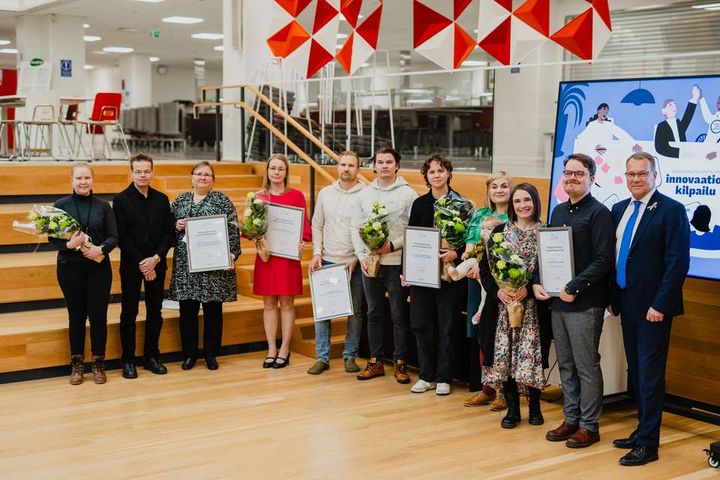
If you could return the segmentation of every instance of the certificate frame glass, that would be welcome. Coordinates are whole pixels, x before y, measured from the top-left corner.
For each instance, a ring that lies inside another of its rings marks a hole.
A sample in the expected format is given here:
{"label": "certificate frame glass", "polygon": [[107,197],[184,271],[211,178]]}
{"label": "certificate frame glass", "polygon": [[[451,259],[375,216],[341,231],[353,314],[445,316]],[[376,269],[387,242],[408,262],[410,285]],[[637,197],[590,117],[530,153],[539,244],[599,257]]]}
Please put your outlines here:
{"label": "certificate frame glass", "polygon": [[[354,314],[354,310],[351,287],[351,279],[345,263],[337,263],[324,266],[315,270],[309,274],[309,279],[314,318],[315,322],[350,316]],[[325,281],[341,288],[321,300],[321,292]]]}
{"label": "certificate frame glass", "polygon": [[[403,262],[403,277],[406,284],[413,286],[432,288],[439,289],[441,286],[441,280],[442,268],[439,253],[441,246],[441,241],[439,229],[425,227],[413,226],[407,226],[404,231]],[[423,250],[432,251],[437,261],[433,262],[426,258],[422,265],[414,265],[408,260],[421,257],[426,257],[427,253],[418,251],[414,241],[415,236],[426,242],[430,242],[430,247],[424,246]]]}
{"label": "certificate frame glass", "polygon": [[[267,207],[268,227],[265,238],[267,242],[269,255],[298,261],[302,258],[298,247],[302,241],[302,237],[305,212],[304,208],[272,203],[268,203]],[[294,230],[288,240],[285,235],[285,231],[278,235],[271,234],[279,225],[272,220],[275,215],[285,219],[289,219]],[[293,239],[295,243],[291,243]]]}
{"label": "certificate frame glass", "polygon": [[[233,267],[231,256],[227,223],[227,216],[223,214],[188,218],[185,229],[188,255],[188,268],[190,273],[195,273],[220,270],[227,270]],[[194,238],[202,232],[205,236],[213,233],[219,236],[219,240],[206,248],[198,244],[199,239]],[[209,252],[213,252],[210,260],[206,258]]]}
{"label": "certificate frame glass", "polygon": [[538,248],[538,264],[541,285],[551,297],[559,297],[566,284],[575,277],[574,264],[574,255],[572,231],[572,227],[568,226],[561,227],[549,227],[539,228],[537,240]]}

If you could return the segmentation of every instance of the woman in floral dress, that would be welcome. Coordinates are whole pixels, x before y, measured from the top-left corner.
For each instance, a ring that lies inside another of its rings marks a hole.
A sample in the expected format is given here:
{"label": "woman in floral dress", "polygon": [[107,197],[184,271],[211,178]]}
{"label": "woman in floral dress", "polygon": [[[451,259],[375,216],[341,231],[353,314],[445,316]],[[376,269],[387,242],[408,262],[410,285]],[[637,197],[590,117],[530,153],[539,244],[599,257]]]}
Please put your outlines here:
{"label": "woman in floral dress", "polygon": [[[545,305],[538,307],[538,303],[526,287],[521,288],[513,297],[501,290],[490,273],[487,257],[480,263],[480,271],[484,284],[489,286],[488,295],[496,295],[500,301],[496,317],[487,314],[480,322],[495,322],[495,335],[485,353],[485,364],[482,373],[483,384],[497,388],[503,385],[508,406],[508,412],[501,422],[502,428],[514,428],[520,420],[519,393],[529,394],[529,424],[542,425],[544,421],[540,408],[540,393],[545,383],[543,366],[547,360],[547,347],[550,341],[549,322]],[[513,188],[509,211],[509,222],[496,228],[494,232],[507,232],[515,237],[519,256],[523,259],[528,267],[528,276],[532,277],[538,267],[537,229],[542,226],[539,194],[534,186],[525,183]],[[510,328],[507,305],[513,301],[523,301],[524,312],[520,328]]]}

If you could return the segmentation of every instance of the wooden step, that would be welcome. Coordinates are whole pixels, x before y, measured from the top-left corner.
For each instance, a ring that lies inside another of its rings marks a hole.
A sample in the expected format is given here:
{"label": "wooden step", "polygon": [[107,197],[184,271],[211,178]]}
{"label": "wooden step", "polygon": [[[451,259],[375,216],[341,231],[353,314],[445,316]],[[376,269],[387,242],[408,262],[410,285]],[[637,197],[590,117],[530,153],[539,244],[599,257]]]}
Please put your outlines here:
{"label": "wooden step", "polygon": [[[35,311],[0,314],[0,373],[66,365],[68,364],[69,354],[67,311],[63,308]],[[252,298],[238,297],[238,301],[223,304],[223,345],[234,345],[265,341],[262,301]],[[181,350],[178,324],[179,311],[163,309],[164,324],[160,341],[160,349],[162,353],[176,352]],[[111,304],[108,310],[108,337],[106,358],[110,360],[119,358],[121,352],[119,332],[120,304]],[[142,347],[144,339],[144,307],[141,302],[137,325],[137,355],[142,355]],[[309,299],[297,299],[295,303],[297,316],[306,316],[312,313]],[[86,358],[90,358],[89,329],[87,334]]]}
{"label": "wooden step", "polygon": [[[24,302],[43,300],[63,299],[62,293],[57,282],[56,265],[57,251],[44,251],[42,252],[0,254],[0,303]],[[115,249],[110,254],[113,279],[111,293],[121,293],[119,275],[120,253],[119,249]],[[241,245],[242,252],[235,269],[246,266],[252,267],[255,259],[256,251],[253,244],[249,242],[253,246]],[[166,276],[165,287],[169,287],[173,255],[174,250],[170,250],[168,257],[168,272]]]}
{"label": "wooden step", "polygon": [[[316,349],[314,333],[314,320],[312,317],[296,319],[293,335],[291,342],[291,350],[293,351],[312,358],[316,358]],[[342,358],[346,332],[346,319],[332,319],[332,334],[330,338],[330,358]],[[311,337],[307,336],[311,331]]]}

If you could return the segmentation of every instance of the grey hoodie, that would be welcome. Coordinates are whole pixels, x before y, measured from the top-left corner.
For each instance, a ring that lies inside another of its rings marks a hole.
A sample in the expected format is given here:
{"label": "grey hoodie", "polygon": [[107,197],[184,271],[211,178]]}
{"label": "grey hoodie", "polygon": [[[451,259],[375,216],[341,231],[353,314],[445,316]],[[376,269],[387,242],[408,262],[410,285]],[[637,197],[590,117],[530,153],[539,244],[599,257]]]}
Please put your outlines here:
{"label": "grey hoodie", "polygon": [[313,255],[321,255],[323,260],[333,263],[345,263],[353,258],[355,254],[353,242],[351,236],[352,211],[355,197],[366,187],[360,182],[347,191],[340,187],[339,179],[319,192],[312,220]]}
{"label": "grey hoodie", "polygon": [[388,209],[389,225],[389,239],[394,247],[394,251],[380,256],[380,265],[402,265],[402,251],[404,240],[404,230],[408,223],[412,203],[418,196],[416,192],[401,176],[397,176],[395,182],[388,186],[382,187],[375,180],[356,196],[356,208],[353,208],[352,239],[357,257],[362,261],[370,253],[360,237],[358,229],[372,210],[373,203],[377,201]]}

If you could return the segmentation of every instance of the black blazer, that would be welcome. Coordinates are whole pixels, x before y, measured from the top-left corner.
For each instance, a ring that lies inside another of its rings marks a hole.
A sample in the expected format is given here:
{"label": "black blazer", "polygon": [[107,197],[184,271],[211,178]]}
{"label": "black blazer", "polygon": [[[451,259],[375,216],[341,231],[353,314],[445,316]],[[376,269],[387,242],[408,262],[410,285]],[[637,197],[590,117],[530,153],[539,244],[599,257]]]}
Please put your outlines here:
{"label": "black blazer", "polygon": [[127,188],[118,194],[113,201],[113,208],[117,222],[121,254],[120,273],[135,273],[140,274],[139,265],[140,261],[157,254],[161,260],[157,267],[157,271],[163,271],[167,269],[166,257],[175,240],[174,218],[171,212],[168,196],[150,187],[146,199],[131,183]]}
{"label": "black blazer", "polygon": [[[654,142],[657,153],[672,158],[679,158],[679,148],[670,146],[669,143],[673,141],[686,142],[686,132],[692,119],[696,107],[696,103],[688,103],[681,120],[674,119],[672,120],[666,120],[658,124],[656,129]],[[680,137],[679,139],[675,139],[669,121],[675,121],[677,125],[677,129]]]}
{"label": "black blazer", "polygon": [[[481,312],[481,317],[479,327],[479,335],[480,347],[483,353],[483,366],[493,366],[494,347],[500,302],[497,296],[499,289],[491,273],[486,252],[479,264],[480,281],[487,294],[484,306]],[[552,332],[549,305],[547,301],[536,300],[537,312],[538,316],[543,369],[549,367],[548,361],[549,351],[552,339]],[[529,298],[535,298],[530,281],[527,287]],[[501,224],[494,229],[493,233],[503,232],[505,224]],[[493,244],[491,237],[488,241],[488,246]]]}
{"label": "black blazer", "polygon": [[[619,286],[616,282],[616,274],[612,278],[612,305],[614,313],[644,319],[650,307],[670,317],[683,314],[683,302],[682,287],[689,268],[689,243],[690,231],[685,207],[680,203],[656,191],[652,196],[641,218],[631,244],[626,267],[626,304],[622,304]],[[612,209],[615,227],[617,228],[631,199],[627,199],[615,204]]]}

